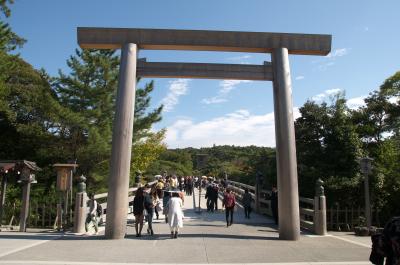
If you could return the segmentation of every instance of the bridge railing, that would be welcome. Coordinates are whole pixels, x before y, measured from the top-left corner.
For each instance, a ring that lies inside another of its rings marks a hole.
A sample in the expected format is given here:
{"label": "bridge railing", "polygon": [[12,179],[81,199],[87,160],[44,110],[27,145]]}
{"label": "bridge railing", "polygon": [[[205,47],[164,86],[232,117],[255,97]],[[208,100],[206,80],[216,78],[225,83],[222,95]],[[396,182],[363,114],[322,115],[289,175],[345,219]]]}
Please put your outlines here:
{"label": "bridge railing", "polygon": [[[305,229],[312,231],[319,235],[326,235],[326,201],[323,192],[322,181],[318,180],[317,183],[316,194],[313,200],[312,198],[299,197],[300,222],[300,226]],[[245,189],[248,189],[255,205],[255,211],[259,213],[268,215],[272,217],[271,202],[268,198],[272,191],[259,189],[257,188],[259,187],[233,181],[229,181],[229,186],[236,194],[238,200],[241,202]]]}
{"label": "bridge railing", "polygon": [[[106,214],[107,208],[107,203],[108,193],[102,193],[100,194],[96,194],[94,197],[97,201],[102,207],[103,211],[103,214]],[[133,200],[137,191],[138,187],[133,187],[128,189],[128,202],[129,204],[134,201]],[[150,186],[156,183],[158,181],[153,181],[146,184],[149,184]],[[127,207],[129,207],[128,204]]]}

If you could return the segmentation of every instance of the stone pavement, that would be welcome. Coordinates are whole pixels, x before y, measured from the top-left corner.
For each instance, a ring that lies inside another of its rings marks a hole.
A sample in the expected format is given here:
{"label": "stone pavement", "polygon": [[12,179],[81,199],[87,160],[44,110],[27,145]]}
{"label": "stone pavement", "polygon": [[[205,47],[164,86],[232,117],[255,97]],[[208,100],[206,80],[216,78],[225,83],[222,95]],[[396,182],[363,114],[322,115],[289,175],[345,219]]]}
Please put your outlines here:
{"label": "stone pavement", "polygon": [[[241,207],[235,213],[233,226],[226,227],[224,211],[209,213],[205,211],[205,204],[204,195],[201,196],[201,206],[203,210],[200,214],[193,208],[194,202],[198,205],[198,193],[193,197],[185,197],[185,215],[184,226],[181,231],[178,239],[170,239],[169,229],[162,218],[155,220],[154,228],[155,236],[145,235],[136,239],[133,224],[128,223],[128,234],[124,240],[104,240],[103,232],[96,236],[53,233],[49,232],[35,233],[0,232],[0,264],[72,264],[76,265],[107,264],[182,264],[186,263],[197,264],[227,264],[232,263],[237,264],[266,263],[271,264],[323,265],[334,264],[355,265],[369,264],[370,243],[368,238],[356,238],[349,234],[337,233],[324,237],[303,233],[300,240],[295,242],[279,240],[276,226],[268,218],[253,213],[251,219],[245,219]],[[221,201],[219,205],[221,210]]]}

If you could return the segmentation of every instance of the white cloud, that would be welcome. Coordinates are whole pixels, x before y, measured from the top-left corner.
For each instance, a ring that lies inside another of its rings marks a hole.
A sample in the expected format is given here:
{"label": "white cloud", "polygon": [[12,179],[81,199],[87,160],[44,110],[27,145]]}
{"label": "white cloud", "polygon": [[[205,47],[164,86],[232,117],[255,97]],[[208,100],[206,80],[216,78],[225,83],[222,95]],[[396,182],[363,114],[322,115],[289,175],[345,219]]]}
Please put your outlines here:
{"label": "white cloud", "polygon": [[213,104],[222,103],[227,101],[227,99],[216,96],[211,98],[206,98],[202,99],[202,101],[201,102],[205,104]]}
{"label": "white cloud", "polygon": [[333,88],[335,89],[330,89],[325,91],[322,93],[312,97],[311,100],[315,101],[316,103],[320,103],[324,101],[331,96],[336,94],[342,91],[342,89],[338,88]]}
{"label": "white cloud", "polygon": [[295,80],[302,80],[306,77],[302,76],[299,76],[295,77]]}
{"label": "white cloud", "polygon": [[342,49],[337,49],[333,51],[327,55],[327,58],[331,58],[340,57],[344,56],[348,54],[349,50],[348,48],[340,48]]}
{"label": "white cloud", "polygon": [[400,97],[396,96],[392,96],[394,97],[390,97],[388,100],[390,103],[395,104],[399,102],[400,101]]}
{"label": "white cloud", "polygon": [[220,82],[220,93],[222,94],[226,94],[230,92],[232,90],[237,86],[240,84],[245,83],[249,83],[252,81],[246,80],[224,80]]}
{"label": "white cloud", "polygon": [[329,96],[336,94],[342,91],[342,89],[338,88],[333,88],[335,89],[330,89],[325,91],[325,93]]}
{"label": "white cloud", "polygon": [[164,105],[164,110],[165,112],[169,112],[173,110],[175,106],[179,103],[179,97],[183,95],[187,94],[189,80],[187,79],[176,79],[178,80],[170,81],[169,84],[169,89],[168,93],[166,97],[162,99],[161,103]]}
{"label": "white cloud", "polygon": [[251,55],[242,55],[244,56],[239,56],[231,57],[227,58],[227,60],[234,61],[239,61],[251,58]]}
{"label": "white cloud", "polygon": [[245,80],[224,80],[219,83],[220,88],[217,95],[211,98],[203,98],[201,102],[205,104],[214,104],[218,103],[227,102],[227,98],[226,98],[229,93],[239,85],[245,83],[249,83],[253,81]]}
{"label": "white cloud", "polygon": [[328,67],[332,66],[336,63],[332,62],[327,62],[329,63],[324,63],[318,66],[318,69],[322,71],[324,71],[328,69]]}
{"label": "white cloud", "polygon": [[364,101],[367,96],[361,96],[359,97],[348,99],[346,103],[349,108],[355,110],[360,108],[361,107],[365,106],[365,101]]}
{"label": "white cloud", "polygon": [[[322,93],[312,97],[311,99],[317,103],[321,103],[325,101],[331,97],[332,96],[343,91],[342,89],[338,88],[333,88],[335,89],[330,89],[325,91]],[[365,106],[365,104],[364,99],[368,96],[359,96],[361,97],[357,97],[346,100],[346,103],[349,108],[354,110],[359,108],[363,106]]]}
{"label": "white cloud", "polygon": [[[196,123],[191,119],[185,119],[179,120],[167,128],[166,141],[169,148],[198,147],[205,147],[215,145],[227,145],[246,146],[250,145],[275,147],[275,133],[274,114],[273,112],[262,115],[253,115],[247,110],[241,109],[223,116]],[[298,108],[294,108],[294,119],[300,116]]]}
{"label": "white cloud", "polygon": [[336,64],[335,63],[335,62],[338,57],[342,57],[348,54],[351,49],[352,48],[339,48],[341,49],[336,49],[332,51],[327,56],[322,58],[323,59],[311,61],[313,62],[311,63],[319,63],[318,68],[318,70],[323,71],[327,70],[330,67]]}

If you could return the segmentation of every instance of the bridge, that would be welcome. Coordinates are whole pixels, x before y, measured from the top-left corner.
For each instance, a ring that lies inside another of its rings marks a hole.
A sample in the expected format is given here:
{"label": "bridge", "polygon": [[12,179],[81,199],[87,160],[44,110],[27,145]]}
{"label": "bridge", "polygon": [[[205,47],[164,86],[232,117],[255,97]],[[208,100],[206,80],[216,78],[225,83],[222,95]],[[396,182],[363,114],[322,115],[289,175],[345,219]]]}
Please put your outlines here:
{"label": "bridge", "polygon": [[[184,206],[185,220],[178,239],[170,239],[169,228],[161,214],[159,220],[154,220],[154,236],[144,234],[141,238],[136,238],[132,216],[128,214],[127,233],[124,239],[118,240],[105,240],[104,226],[100,226],[100,235],[93,235],[55,232],[55,231],[39,231],[32,229],[27,233],[11,232],[0,232],[0,264],[91,264],[166,264],[181,264],[185,263],[202,264],[243,264],[260,263],[285,265],[286,264],[321,264],[359,264],[370,264],[368,260],[371,246],[369,238],[356,237],[346,233],[331,232],[326,236],[319,236],[305,229],[301,231],[300,240],[296,241],[280,240],[278,230],[272,219],[262,214],[251,213],[251,219],[245,219],[243,210],[240,205],[234,215],[234,221],[232,226],[226,228],[225,215],[219,200],[219,211],[212,213],[205,211],[206,205],[204,193],[199,196],[199,192],[196,188],[193,196],[186,196]],[[198,212],[199,197],[202,211]]]}

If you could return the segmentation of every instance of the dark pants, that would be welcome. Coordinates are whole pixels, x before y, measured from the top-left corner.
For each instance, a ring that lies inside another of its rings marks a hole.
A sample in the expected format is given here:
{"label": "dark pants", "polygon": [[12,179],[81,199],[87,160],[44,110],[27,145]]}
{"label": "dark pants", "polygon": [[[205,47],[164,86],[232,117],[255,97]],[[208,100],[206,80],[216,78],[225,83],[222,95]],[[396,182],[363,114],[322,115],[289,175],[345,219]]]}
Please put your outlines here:
{"label": "dark pants", "polygon": [[213,200],[215,211],[218,211],[218,197]]}
{"label": "dark pants", "polygon": [[245,217],[248,218],[250,218],[251,207],[249,206],[244,206]]}
{"label": "dark pants", "polygon": [[159,214],[157,208],[158,207],[154,207],[154,211],[156,215],[156,218],[159,219]]}
{"label": "dark pants", "polygon": [[273,217],[276,225],[278,225],[279,219],[278,215],[278,211],[277,206],[274,207],[273,205],[271,208]]}
{"label": "dark pants", "polygon": [[[226,207],[225,211],[226,215],[226,219],[227,225],[231,225],[233,221],[233,217],[234,207]],[[229,220],[229,214],[230,216],[230,223]]]}
{"label": "dark pants", "polygon": [[208,198],[207,199],[207,204],[206,202],[207,206],[207,211],[214,211],[214,203],[212,199]]}
{"label": "dark pants", "polygon": [[147,214],[146,219],[148,223],[148,231],[153,231],[152,225],[154,210],[155,209],[151,208],[149,209],[145,209],[147,210]]}

